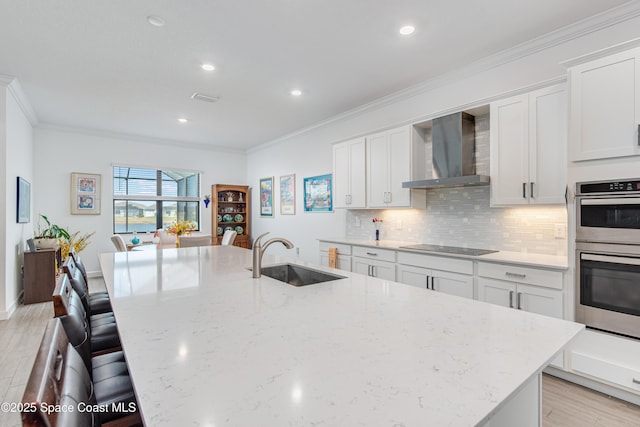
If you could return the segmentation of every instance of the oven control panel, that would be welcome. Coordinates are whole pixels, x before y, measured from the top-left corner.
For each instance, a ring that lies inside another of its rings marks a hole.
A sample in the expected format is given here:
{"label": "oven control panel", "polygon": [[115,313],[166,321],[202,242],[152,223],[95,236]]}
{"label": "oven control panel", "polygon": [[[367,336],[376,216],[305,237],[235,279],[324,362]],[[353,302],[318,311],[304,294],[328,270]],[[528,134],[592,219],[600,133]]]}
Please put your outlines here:
{"label": "oven control panel", "polygon": [[615,181],[608,181],[588,182],[576,183],[576,195],[582,195],[598,193],[602,194],[621,193],[640,193],[640,179],[631,179],[633,180]]}

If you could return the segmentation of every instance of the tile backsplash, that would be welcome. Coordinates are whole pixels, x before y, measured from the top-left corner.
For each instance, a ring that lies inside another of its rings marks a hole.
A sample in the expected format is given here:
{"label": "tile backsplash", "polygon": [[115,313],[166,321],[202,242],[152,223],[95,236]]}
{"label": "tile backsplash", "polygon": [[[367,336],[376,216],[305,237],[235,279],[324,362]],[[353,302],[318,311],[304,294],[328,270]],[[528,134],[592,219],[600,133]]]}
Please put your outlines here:
{"label": "tile backsplash", "polygon": [[[372,221],[373,217],[384,217],[384,222],[381,227],[381,238],[409,242],[492,249],[506,251],[525,252],[554,255],[567,255],[567,242],[566,231],[567,217],[566,206],[495,208],[489,206],[489,187],[454,188],[427,190],[427,209],[348,210],[346,216],[346,234],[348,238],[359,239],[374,239],[375,230]],[[554,232],[557,224],[566,229],[563,238],[556,238]]]}

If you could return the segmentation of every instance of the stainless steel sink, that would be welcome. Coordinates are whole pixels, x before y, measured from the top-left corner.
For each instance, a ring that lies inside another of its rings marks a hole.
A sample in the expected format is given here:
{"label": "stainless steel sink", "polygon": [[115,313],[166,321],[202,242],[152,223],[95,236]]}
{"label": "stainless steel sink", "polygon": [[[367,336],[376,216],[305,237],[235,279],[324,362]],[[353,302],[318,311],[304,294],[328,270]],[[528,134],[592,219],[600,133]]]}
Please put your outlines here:
{"label": "stainless steel sink", "polygon": [[275,265],[262,267],[261,274],[283,282],[296,286],[303,286],[345,278],[345,277],[293,264],[283,264],[279,265]]}

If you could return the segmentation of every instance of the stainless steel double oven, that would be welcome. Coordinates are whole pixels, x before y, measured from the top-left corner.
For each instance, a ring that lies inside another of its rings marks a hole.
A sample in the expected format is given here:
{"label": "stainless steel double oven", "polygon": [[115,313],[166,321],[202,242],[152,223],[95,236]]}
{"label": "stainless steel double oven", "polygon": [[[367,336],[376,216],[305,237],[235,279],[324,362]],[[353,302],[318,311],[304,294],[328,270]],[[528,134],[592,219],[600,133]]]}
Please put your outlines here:
{"label": "stainless steel double oven", "polygon": [[576,195],[576,321],[583,323],[589,327],[640,339],[640,178],[628,180],[577,183]]}

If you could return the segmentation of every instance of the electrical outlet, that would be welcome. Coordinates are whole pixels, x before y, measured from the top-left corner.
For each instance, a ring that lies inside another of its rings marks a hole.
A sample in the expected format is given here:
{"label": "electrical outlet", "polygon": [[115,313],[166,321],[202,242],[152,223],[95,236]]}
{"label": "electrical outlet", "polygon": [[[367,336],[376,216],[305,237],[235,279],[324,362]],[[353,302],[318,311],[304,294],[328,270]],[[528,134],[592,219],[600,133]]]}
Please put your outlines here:
{"label": "electrical outlet", "polygon": [[554,237],[558,239],[561,239],[566,237],[566,225],[561,223],[557,223],[559,224],[554,224]]}
{"label": "electrical outlet", "polygon": [[299,255],[300,253],[299,247],[296,247],[296,255]]}

